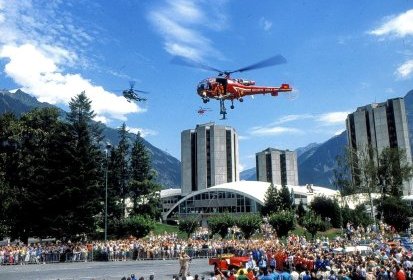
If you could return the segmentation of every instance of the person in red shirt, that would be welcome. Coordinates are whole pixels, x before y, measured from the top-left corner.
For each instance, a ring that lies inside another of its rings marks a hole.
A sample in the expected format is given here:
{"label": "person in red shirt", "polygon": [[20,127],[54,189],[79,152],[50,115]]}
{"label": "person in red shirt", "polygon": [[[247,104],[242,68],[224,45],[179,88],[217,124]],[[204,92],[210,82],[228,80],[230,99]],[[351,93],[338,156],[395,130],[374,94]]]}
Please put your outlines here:
{"label": "person in red shirt", "polygon": [[255,276],[253,269],[250,268],[246,271],[248,271],[246,277],[247,275],[248,280],[254,280],[256,279]]}
{"label": "person in red shirt", "polygon": [[396,267],[396,280],[406,280],[406,275],[403,269],[398,265]]}
{"label": "person in red shirt", "polygon": [[236,280],[236,278],[234,274],[236,273],[234,272],[236,271],[232,270],[231,269],[229,277],[226,279],[231,280]]}

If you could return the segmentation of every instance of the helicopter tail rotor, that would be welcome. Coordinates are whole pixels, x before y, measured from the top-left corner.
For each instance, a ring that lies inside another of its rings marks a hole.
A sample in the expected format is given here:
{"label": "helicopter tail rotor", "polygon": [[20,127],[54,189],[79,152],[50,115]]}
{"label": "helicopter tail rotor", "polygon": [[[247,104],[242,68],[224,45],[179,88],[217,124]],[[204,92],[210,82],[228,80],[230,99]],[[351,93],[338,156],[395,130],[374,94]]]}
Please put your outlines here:
{"label": "helicopter tail rotor", "polygon": [[293,89],[291,92],[287,93],[287,98],[292,101],[293,100],[297,100],[295,99],[299,98],[299,90],[297,89]]}

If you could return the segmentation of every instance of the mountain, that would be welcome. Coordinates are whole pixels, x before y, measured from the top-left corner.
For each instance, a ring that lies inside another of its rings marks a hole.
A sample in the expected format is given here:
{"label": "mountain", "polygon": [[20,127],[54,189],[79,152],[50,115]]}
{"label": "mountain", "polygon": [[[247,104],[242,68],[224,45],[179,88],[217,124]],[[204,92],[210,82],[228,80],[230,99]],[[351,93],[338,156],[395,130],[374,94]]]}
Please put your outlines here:
{"label": "mountain", "polygon": [[312,143],[308,145],[307,146],[298,148],[295,150],[297,154],[297,158],[300,158],[303,154],[304,156],[300,159],[303,161],[309,157],[311,157],[313,154],[317,149],[320,145],[321,144],[316,143]]}
{"label": "mountain", "polygon": [[256,168],[255,167],[248,169],[241,172],[240,173],[240,180],[252,181],[256,181]]}
{"label": "mountain", "polygon": [[[299,185],[312,184],[325,187],[333,188],[333,171],[336,166],[336,157],[343,151],[347,141],[346,130],[339,135],[335,136],[322,144],[313,143],[301,148],[296,149],[297,154]],[[248,169],[240,173],[240,180],[256,180],[256,167]]]}
{"label": "mountain", "polygon": [[[145,145],[151,154],[152,166],[157,173],[156,181],[167,188],[179,188],[181,180],[181,165],[180,161],[169,154],[157,148],[144,139],[143,140]],[[53,105],[46,103],[39,102],[37,99],[27,94],[20,90],[18,90],[14,93],[4,90],[0,91],[0,114],[8,112],[11,112],[18,116],[35,108],[54,107]],[[112,128],[102,125],[103,127],[104,143],[108,142],[116,145],[119,142],[117,129]],[[136,135],[129,133],[129,138],[134,141]],[[60,109],[62,115],[67,113]]]}
{"label": "mountain", "polygon": [[18,116],[35,108],[53,107],[54,106],[47,103],[38,102],[37,99],[25,93],[19,89],[14,93],[4,90],[0,90],[0,114],[8,112],[12,112]]}
{"label": "mountain", "polygon": [[332,188],[333,188],[333,178],[334,176],[333,171],[336,166],[336,157],[341,154],[342,154],[347,143],[347,132],[345,131],[339,135],[335,136],[316,147],[309,150],[298,157],[298,165],[299,185],[310,184]]}

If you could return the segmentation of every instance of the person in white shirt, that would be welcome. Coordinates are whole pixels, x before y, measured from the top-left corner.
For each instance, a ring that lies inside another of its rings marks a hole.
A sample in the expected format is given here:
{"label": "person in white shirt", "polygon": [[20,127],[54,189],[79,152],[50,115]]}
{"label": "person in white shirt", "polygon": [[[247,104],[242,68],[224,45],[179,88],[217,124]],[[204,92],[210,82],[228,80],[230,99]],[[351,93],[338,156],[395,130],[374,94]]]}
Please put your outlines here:
{"label": "person in white shirt", "polygon": [[253,258],[252,254],[250,254],[250,257],[248,261],[245,265],[246,270],[247,269],[249,268],[254,269],[256,268],[256,264],[254,259]]}
{"label": "person in white shirt", "polygon": [[293,269],[290,274],[291,275],[291,279],[294,280],[299,280],[299,276],[300,276],[298,272],[294,269]]}

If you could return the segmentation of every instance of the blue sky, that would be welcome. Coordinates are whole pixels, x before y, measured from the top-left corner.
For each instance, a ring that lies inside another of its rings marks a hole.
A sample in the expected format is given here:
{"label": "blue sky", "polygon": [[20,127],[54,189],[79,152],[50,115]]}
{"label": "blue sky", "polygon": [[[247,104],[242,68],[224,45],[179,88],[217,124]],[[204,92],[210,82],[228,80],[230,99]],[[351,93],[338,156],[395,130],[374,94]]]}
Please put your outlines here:
{"label": "blue sky", "polygon": [[[314,142],[321,143],[344,130],[346,115],[360,106],[404,95],[413,88],[413,0],[377,1],[311,1],[307,0],[295,1],[176,0],[58,1],[0,0],[0,88],[12,89],[20,88],[41,100],[66,108],[70,98],[84,90],[91,100],[98,119],[115,128],[125,121],[131,132],[141,131],[145,138],[154,145],[180,159],[180,132],[202,123],[213,122],[234,127],[239,134],[240,165],[244,168],[254,167],[254,154],[268,147],[292,150]],[[294,89],[294,95],[257,96],[235,104],[235,110],[229,110],[228,120],[220,120],[218,102],[211,102],[205,106],[195,92],[197,83],[204,78],[214,76],[213,72],[170,64],[173,56],[183,56],[223,70],[234,70],[277,54],[281,54],[288,60],[286,64],[256,70],[232,76],[256,81],[258,85],[278,86],[282,83],[289,83]],[[128,103],[121,95],[121,90],[129,87],[129,81],[136,81],[136,88],[150,92],[145,103]],[[203,116],[198,116],[197,111],[200,106],[212,108]]]}

